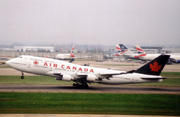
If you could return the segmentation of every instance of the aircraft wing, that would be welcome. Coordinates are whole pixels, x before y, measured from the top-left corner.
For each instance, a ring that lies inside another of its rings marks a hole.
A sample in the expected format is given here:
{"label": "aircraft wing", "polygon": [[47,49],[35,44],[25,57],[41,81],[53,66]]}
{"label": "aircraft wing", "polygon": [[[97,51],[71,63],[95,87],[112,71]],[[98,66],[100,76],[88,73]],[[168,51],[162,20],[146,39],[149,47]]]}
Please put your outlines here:
{"label": "aircraft wing", "polygon": [[58,72],[51,72],[51,74],[55,76],[59,76],[68,75],[74,78],[75,79],[83,79],[87,77],[89,75],[85,73],[77,73],[71,74]]}
{"label": "aircraft wing", "polygon": [[108,78],[113,76],[114,75],[119,75],[127,73],[125,72],[115,72],[113,73],[106,73],[92,74],[82,73],[78,73],[75,75],[79,78],[80,78],[84,77],[82,78],[87,77],[90,75],[93,76],[100,78]]}
{"label": "aircraft wing", "polygon": [[75,73],[73,74],[61,73],[58,71],[53,71],[55,72],[52,71],[48,73],[56,76],[58,76],[69,75],[75,79],[83,79],[89,77],[103,78],[101,79],[106,78],[108,78],[114,76],[112,75],[117,75],[126,74],[127,72],[122,71],[118,72],[114,72],[113,74],[113,72],[107,73],[91,74],[85,73]]}

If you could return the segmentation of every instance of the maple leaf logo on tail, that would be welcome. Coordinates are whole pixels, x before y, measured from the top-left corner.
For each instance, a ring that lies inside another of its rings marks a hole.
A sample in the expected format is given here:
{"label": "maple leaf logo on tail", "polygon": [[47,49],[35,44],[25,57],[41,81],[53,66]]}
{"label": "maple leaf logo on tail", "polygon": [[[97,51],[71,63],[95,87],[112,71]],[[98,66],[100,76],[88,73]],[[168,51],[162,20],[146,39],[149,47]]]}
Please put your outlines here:
{"label": "maple leaf logo on tail", "polygon": [[161,69],[161,65],[157,65],[159,64],[155,61],[153,64],[150,64],[151,71],[157,72]]}

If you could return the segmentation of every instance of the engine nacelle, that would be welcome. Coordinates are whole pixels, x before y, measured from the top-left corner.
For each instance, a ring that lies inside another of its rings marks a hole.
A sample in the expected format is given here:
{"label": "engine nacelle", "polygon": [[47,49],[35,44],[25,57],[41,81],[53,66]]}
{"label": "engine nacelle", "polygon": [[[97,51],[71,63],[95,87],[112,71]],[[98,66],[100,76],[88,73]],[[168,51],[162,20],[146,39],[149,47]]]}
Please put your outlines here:
{"label": "engine nacelle", "polygon": [[94,81],[98,80],[98,77],[94,75],[88,74],[86,78],[87,81]]}
{"label": "engine nacelle", "polygon": [[56,77],[56,81],[57,80],[70,81],[72,81],[74,78],[70,75],[61,75],[60,77]]}

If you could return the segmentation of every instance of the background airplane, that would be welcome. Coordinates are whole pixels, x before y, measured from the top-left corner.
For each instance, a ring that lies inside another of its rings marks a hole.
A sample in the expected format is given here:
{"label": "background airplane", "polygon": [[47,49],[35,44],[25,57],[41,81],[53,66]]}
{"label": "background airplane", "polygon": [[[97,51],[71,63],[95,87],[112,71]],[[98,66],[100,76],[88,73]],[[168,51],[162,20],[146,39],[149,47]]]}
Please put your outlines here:
{"label": "background airplane", "polygon": [[[118,53],[124,56],[125,58],[130,59],[135,59],[145,61],[150,61],[157,57],[161,55],[162,54],[148,54],[141,48],[139,47],[141,46],[136,45],[135,47],[138,52],[138,54],[136,54],[130,50],[125,46],[123,44],[119,44],[119,48],[122,50]],[[178,54],[167,54],[170,55],[170,58],[168,63],[173,63],[171,62],[176,63],[180,63],[180,55]]]}
{"label": "background airplane", "polygon": [[120,55],[122,55],[127,59],[135,59],[139,60],[142,55],[143,57],[143,54],[136,54],[130,50],[122,44],[118,44],[117,43],[116,48],[118,51],[119,56]]}
{"label": "background airplane", "polygon": [[69,60],[69,62],[73,62],[74,60],[75,55],[74,54],[74,50],[75,48],[74,43],[71,49],[71,53],[69,54],[61,54],[63,53],[57,54],[55,58],[59,60]]}
{"label": "background airplane", "polygon": [[[139,59],[146,60],[152,60],[161,54],[148,54],[138,45],[135,46],[135,47],[139,54],[143,54],[145,56],[143,56]],[[179,63],[180,63],[180,55],[179,55],[175,53],[173,54],[174,53],[170,54],[167,55],[170,55],[170,60],[169,58],[170,62]]]}
{"label": "background airplane", "polygon": [[56,78],[56,80],[72,81],[76,83],[73,84],[74,87],[88,87],[88,83],[93,83],[112,84],[121,84],[140,83],[157,82],[162,81],[163,77],[159,76],[166,63],[169,58],[169,55],[161,55],[143,66],[136,70],[128,71],[129,72],[98,68],[87,66],[83,66],[66,62],[64,61],[47,58],[37,57],[25,55],[23,55],[16,58],[10,60],[6,62],[6,64],[17,70],[21,71],[22,73],[21,79],[24,79],[24,72],[36,74],[41,75],[51,76]]}

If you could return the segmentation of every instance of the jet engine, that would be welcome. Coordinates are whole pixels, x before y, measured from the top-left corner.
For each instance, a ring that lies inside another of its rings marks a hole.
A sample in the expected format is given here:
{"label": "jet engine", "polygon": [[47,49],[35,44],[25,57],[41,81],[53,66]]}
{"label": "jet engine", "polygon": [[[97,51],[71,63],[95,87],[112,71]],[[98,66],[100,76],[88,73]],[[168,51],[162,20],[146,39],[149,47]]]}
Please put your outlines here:
{"label": "jet engine", "polygon": [[60,77],[56,77],[56,81],[57,80],[70,81],[72,81],[74,78],[70,75],[61,75]]}
{"label": "jet engine", "polygon": [[98,77],[94,75],[88,74],[86,78],[87,81],[95,81],[99,78]]}

